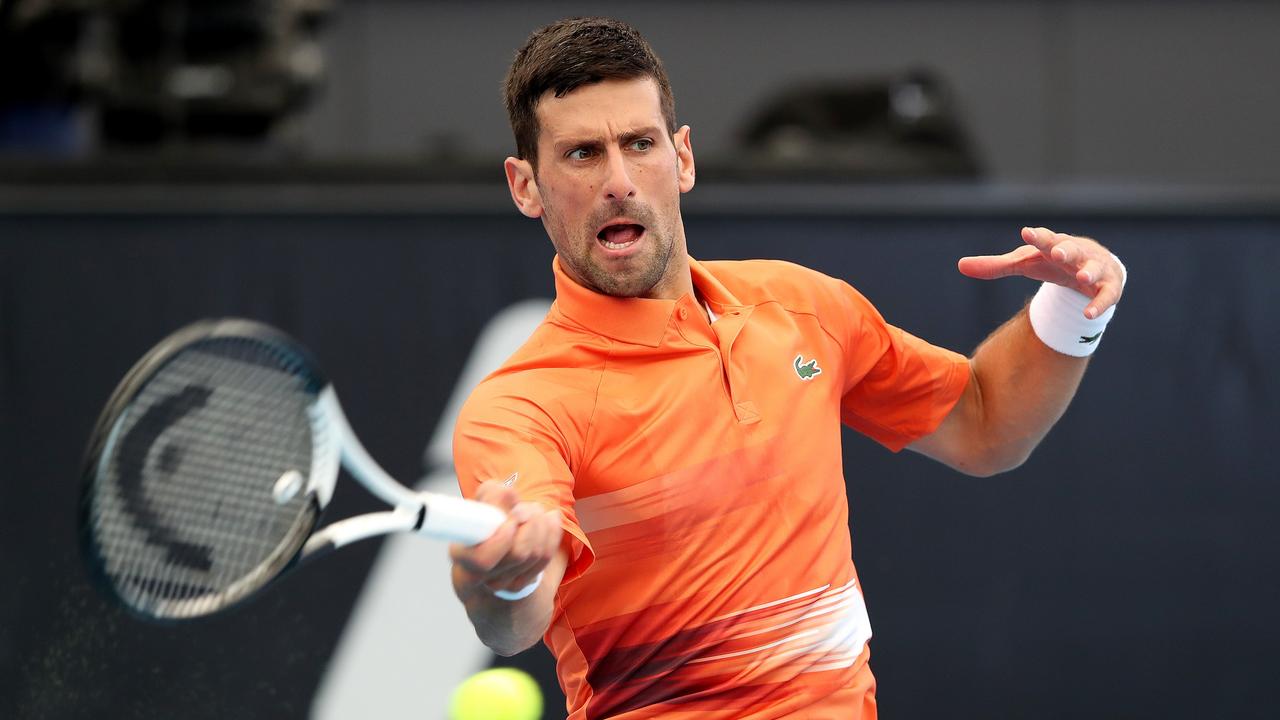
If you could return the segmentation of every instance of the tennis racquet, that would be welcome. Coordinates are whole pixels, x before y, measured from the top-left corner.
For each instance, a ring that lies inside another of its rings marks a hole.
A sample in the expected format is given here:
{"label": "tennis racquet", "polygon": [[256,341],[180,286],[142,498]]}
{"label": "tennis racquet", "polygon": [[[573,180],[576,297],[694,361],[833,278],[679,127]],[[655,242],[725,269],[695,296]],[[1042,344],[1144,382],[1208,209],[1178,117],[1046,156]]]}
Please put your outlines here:
{"label": "tennis racquet", "polygon": [[[350,428],[333,389],[306,349],[278,330],[251,320],[204,320],[181,329],[157,344],[132,368],[113,393],[92,434],[85,462],[80,511],[81,544],[92,575],[123,606],[150,620],[178,620],[214,614],[245,599],[294,566],[361,539],[397,532],[415,532],[442,540],[474,544],[486,539],[506,518],[497,507],[453,497],[414,492],[396,482],[369,456]],[[317,531],[319,517],[333,495],[340,467],[394,509],[342,519]]]}

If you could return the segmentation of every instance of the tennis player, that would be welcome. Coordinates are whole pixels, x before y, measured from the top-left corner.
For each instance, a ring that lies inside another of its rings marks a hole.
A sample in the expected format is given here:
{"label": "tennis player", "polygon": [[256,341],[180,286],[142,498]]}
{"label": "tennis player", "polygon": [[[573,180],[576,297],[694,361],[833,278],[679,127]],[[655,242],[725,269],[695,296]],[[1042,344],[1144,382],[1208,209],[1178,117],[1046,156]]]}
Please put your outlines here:
{"label": "tennis player", "polygon": [[890,324],[848,283],[779,261],[699,262],[688,255],[679,198],[696,184],[690,127],[676,125],[672,92],[662,64],[639,33],[621,22],[597,18],[564,20],[535,32],[515,56],[504,89],[518,154],[504,162],[511,195],[520,213],[541,220],[554,247],[555,304],[526,345],[478,387],[460,414],[453,449],[463,494],[508,510],[511,518],[491,539],[475,547],[452,546],[453,586],[483,642],[504,656],[520,652],[542,638],[555,656],[571,718],[875,718],[875,681],[869,666],[870,627],[851,553],[839,426],[843,422],[895,451],[909,447],[967,474],[987,476],[1019,466],[1065,410],[1122,292],[1125,272],[1119,261],[1095,240],[1024,227],[1020,245],[1005,255],[963,258],[958,269],[973,278],[1028,277],[1044,283],[1030,305],[992,334],[970,358],[927,343]]}

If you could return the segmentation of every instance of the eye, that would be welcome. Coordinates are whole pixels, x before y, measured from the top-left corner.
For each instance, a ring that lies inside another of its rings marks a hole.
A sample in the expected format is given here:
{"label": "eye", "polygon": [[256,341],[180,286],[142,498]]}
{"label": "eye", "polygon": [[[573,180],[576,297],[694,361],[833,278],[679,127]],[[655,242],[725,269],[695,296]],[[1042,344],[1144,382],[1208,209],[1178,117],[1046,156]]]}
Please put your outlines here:
{"label": "eye", "polygon": [[566,158],[573,160],[583,160],[588,159],[591,155],[591,150],[587,148],[577,148],[566,153]]}
{"label": "eye", "polygon": [[647,138],[642,138],[632,142],[632,149],[643,152],[652,149],[654,144],[652,140]]}

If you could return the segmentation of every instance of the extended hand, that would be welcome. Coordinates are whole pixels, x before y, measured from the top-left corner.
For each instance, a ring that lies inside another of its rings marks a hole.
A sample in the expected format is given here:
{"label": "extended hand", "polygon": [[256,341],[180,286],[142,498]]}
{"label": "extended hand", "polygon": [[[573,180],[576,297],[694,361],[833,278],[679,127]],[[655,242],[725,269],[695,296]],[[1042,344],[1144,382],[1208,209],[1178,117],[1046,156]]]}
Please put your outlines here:
{"label": "extended hand", "polygon": [[1021,237],[1027,244],[1003,255],[971,256],[959,259],[958,269],[967,276],[980,279],[994,279],[1016,275],[1049,282],[1075,290],[1092,299],[1083,312],[1087,318],[1095,318],[1117,303],[1123,291],[1124,275],[1121,266],[1107,249],[1093,239],[1054,232],[1044,227],[1032,228],[1022,228]]}
{"label": "extended hand", "polygon": [[450,545],[450,556],[454,564],[453,577],[455,588],[461,595],[482,586],[490,593],[496,590],[517,591],[532,583],[555,556],[560,544],[562,533],[559,510],[548,510],[537,502],[520,502],[515,490],[498,481],[488,481],[479,486],[474,499],[494,505],[508,513],[508,519],[487,540],[470,547],[459,544]]}

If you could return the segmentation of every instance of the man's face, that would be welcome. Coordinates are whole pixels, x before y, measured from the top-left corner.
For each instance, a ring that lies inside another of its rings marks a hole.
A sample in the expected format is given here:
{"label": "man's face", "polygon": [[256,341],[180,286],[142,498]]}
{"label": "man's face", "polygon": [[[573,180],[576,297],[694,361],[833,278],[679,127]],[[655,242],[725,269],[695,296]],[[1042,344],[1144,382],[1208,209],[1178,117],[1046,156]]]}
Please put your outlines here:
{"label": "man's face", "polygon": [[693,159],[687,126],[670,136],[663,120],[657,83],[649,79],[603,81],[578,88],[559,99],[548,91],[536,107],[540,127],[536,174],[527,162],[509,157],[506,170],[516,204],[529,217],[541,217],[566,273],[583,286],[611,296],[673,299],[692,290],[678,196],[693,187]]}

